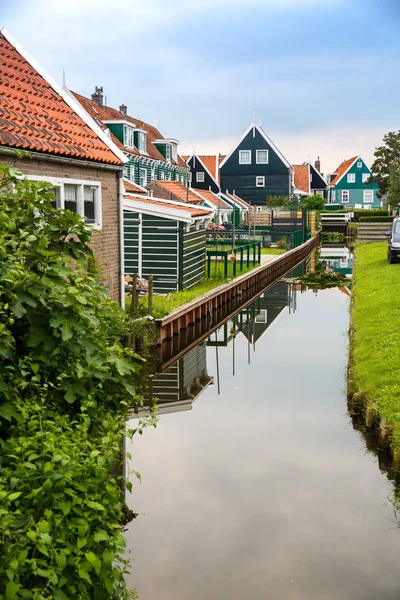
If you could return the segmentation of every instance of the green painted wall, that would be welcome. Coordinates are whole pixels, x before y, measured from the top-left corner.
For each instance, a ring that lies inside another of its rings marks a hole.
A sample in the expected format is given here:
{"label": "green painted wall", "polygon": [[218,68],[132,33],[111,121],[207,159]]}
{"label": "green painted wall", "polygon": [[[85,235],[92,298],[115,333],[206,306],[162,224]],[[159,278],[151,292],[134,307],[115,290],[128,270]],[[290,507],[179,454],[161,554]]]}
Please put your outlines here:
{"label": "green painted wall", "polygon": [[[336,199],[333,198],[332,189],[329,190],[328,195],[328,199],[330,203],[343,204],[344,207],[348,206],[353,207],[357,204],[359,204],[363,207],[380,208],[380,200],[377,195],[379,188],[378,184],[374,182],[369,184],[362,183],[362,175],[365,174],[371,175],[370,170],[363,160],[359,159],[354,164],[335,186],[336,194]],[[373,202],[364,203],[364,190],[368,190],[373,191]],[[343,203],[342,201],[342,190],[349,190],[349,203]],[[355,182],[348,182],[348,174],[355,174]]]}
{"label": "green painted wall", "polygon": [[124,144],[124,125],[122,124],[107,124],[108,129],[115,135],[122,144]]}
{"label": "green painted wall", "polygon": [[186,231],[186,225],[181,222],[180,227],[182,234],[180,240],[181,263],[180,276],[180,289],[186,289],[192,287],[200,282],[204,278],[206,258],[206,231],[204,228],[196,231],[196,226],[192,225],[189,232]]}
{"label": "green painted wall", "polygon": [[124,176],[131,180],[131,168],[134,167],[134,183],[140,186],[140,169],[146,169],[146,184],[152,180],[152,173],[154,168],[154,179],[163,179],[168,180],[170,179],[179,181],[186,185],[188,177],[188,172],[183,173],[177,171],[176,165],[169,165],[169,167],[158,164],[155,168],[154,163],[147,164],[147,158],[145,162],[140,156],[132,155],[128,163],[125,164],[124,169]]}

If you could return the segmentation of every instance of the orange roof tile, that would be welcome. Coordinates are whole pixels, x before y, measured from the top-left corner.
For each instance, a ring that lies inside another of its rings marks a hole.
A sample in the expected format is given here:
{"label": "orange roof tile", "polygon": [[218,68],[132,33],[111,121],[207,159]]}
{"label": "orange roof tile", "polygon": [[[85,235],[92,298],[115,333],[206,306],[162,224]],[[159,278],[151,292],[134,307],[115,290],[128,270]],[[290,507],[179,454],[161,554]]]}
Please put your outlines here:
{"label": "orange roof tile", "polygon": [[[155,140],[164,139],[164,137],[159,130],[155,127],[146,123],[140,119],[136,119],[128,115],[126,117],[118,110],[107,106],[99,107],[96,102],[81,95],[75,92],[72,92],[75,97],[90,115],[99,123],[101,122],[104,129],[107,127],[103,122],[109,120],[124,120],[129,122],[139,128],[147,132],[146,149],[146,156],[160,161],[167,162],[165,158],[154,143]],[[119,143],[122,148],[126,152],[138,155],[143,155],[137,148],[128,148]],[[185,162],[179,155],[176,163],[171,160],[171,164],[187,167]]]}
{"label": "orange roof tile", "polygon": [[133,197],[128,195],[125,199],[146,204],[155,206],[159,206],[163,208],[169,208],[190,213],[192,217],[199,216],[205,216],[210,215],[210,210],[206,208],[194,207],[189,205],[183,206],[177,202],[164,200],[154,198],[144,197],[146,198],[138,197]]}
{"label": "orange roof tile", "polygon": [[292,165],[294,172],[294,182],[295,188],[304,192],[308,194],[310,193],[310,182],[309,171],[309,167],[306,163],[306,165]]}
{"label": "orange roof tile", "polygon": [[184,185],[178,181],[168,180],[153,180],[147,187],[151,186],[153,184],[162,188],[172,194],[182,202],[188,202],[192,204],[199,204],[203,201],[190,187],[189,189]]}
{"label": "orange roof tile", "polygon": [[4,146],[66,157],[122,166],[122,162],[91,128],[67,103],[44,78],[16,49],[4,36],[0,34],[0,143]]}
{"label": "orange roof tile", "polygon": [[123,178],[123,182],[126,194],[132,193],[143,194],[147,194],[147,190],[146,190],[140,186],[125,178]]}
{"label": "orange roof tile", "polygon": [[202,190],[195,189],[196,193],[198,194],[212,205],[216,209],[220,208],[221,209],[232,209],[232,207],[222,198],[210,191]]}
{"label": "orange roof tile", "polygon": [[352,158],[344,161],[343,161],[336,171],[335,170],[336,176],[331,182],[330,185],[335,185],[341,178],[350,167],[354,161],[359,157],[356,156]]}

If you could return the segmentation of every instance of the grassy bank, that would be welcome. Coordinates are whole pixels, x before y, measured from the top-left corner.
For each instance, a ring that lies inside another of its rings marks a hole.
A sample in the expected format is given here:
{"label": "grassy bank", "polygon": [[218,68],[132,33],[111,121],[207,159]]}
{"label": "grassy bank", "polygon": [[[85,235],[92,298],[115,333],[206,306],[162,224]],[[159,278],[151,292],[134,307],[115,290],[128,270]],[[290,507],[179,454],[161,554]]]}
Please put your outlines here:
{"label": "grassy bank", "polygon": [[356,250],[352,311],[352,323],[353,333],[351,343],[351,363],[353,370],[354,389],[362,394],[367,401],[368,407],[376,417],[383,416],[392,434],[391,444],[394,454],[398,456],[400,449],[400,345],[399,340],[400,318],[400,264],[390,265],[387,260],[387,244],[383,242],[357,245]]}
{"label": "grassy bank", "polygon": [[[185,304],[221,285],[233,279],[232,268],[232,263],[228,263],[228,277],[224,278],[224,266],[222,262],[216,262],[211,265],[211,276],[209,280],[206,276],[201,283],[187,290],[172,293],[168,295],[154,295],[153,300],[153,308],[152,315],[156,318],[162,318],[176,309]],[[143,316],[147,315],[147,305],[148,301],[147,296],[139,298],[138,316]],[[248,267],[244,265],[243,270],[240,272],[238,264],[236,278],[259,266],[258,264],[253,266],[252,264]],[[131,300],[128,296],[125,302],[127,310],[129,310]]]}

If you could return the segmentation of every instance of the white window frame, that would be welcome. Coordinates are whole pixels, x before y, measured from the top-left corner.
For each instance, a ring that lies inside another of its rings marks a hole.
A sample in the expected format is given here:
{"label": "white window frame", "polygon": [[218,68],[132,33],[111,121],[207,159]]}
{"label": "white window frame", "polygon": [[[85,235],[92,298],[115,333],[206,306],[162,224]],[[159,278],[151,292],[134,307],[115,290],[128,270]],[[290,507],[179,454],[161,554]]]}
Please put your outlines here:
{"label": "white window frame", "polygon": [[171,160],[172,151],[171,146],[170,144],[166,144],[165,149],[166,147],[165,154],[166,160]]}
{"label": "white window frame", "polygon": [[355,183],[356,181],[356,174],[354,173],[348,173],[347,176],[347,183]]}
{"label": "white window frame", "polygon": [[64,209],[64,184],[78,186],[77,203],[77,213],[84,218],[84,186],[96,187],[95,210],[95,223],[87,224],[98,230],[102,230],[102,203],[101,182],[90,180],[82,180],[67,178],[59,178],[43,176],[28,175],[23,177],[32,181],[44,181],[50,183],[55,188],[59,188],[60,191],[58,199],[60,209]]}
{"label": "white window frame", "polygon": [[151,181],[155,179],[156,178],[155,173],[155,167],[152,167],[151,170]]}
{"label": "white window frame", "polygon": [[331,204],[335,204],[336,202],[336,189],[332,189],[331,192]]}
{"label": "white window frame", "polygon": [[[350,197],[350,195],[349,190],[342,190],[342,203],[345,204],[349,203]],[[347,194],[347,200],[344,200],[344,195]]]}
{"label": "white window frame", "polygon": [[[256,187],[265,187],[265,176],[256,176]],[[259,180],[261,180],[263,181],[259,183]]]}
{"label": "white window frame", "polygon": [[362,173],[362,183],[365,183],[370,177],[370,173]]}
{"label": "white window frame", "polygon": [[135,183],[135,168],[132,164],[130,167],[130,181],[134,183]]}
{"label": "white window frame", "polygon": [[[239,153],[239,164],[248,165],[250,165],[252,160],[252,155],[251,157],[252,151],[250,150],[240,150]],[[244,154],[249,156],[249,160],[248,161],[244,161],[243,158],[243,156]]]}
{"label": "white window frame", "polygon": [[[372,190],[364,190],[363,193],[363,202],[366,204],[372,204],[374,200],[374,191]],[[366,196],[369,195],[371,199],[370,200],[366,200]]]}
{"label": "white window frame", "polygon": [[196,182],[199,183],[204,183],[205,179],[204,173],[203,171],[200,171],[196,172]]}
{"label": "white window frame", "polygon": [[[268,164],[269,162],[269,150],[267,149],[259,149],[261,150],[256,150],[256,164]],[[260,152],[265,153],[266,151],[267,156],[266,160],[260,160],[259,155]]]}
{"label": "white window frame", "polygon": [[357,168],[360,168],[358,169],[362,168],[363,164],[362,161],[358,161],[357,164]]}
{"label": "white window frame", "polygon": [[[139,184],[141,187],[145,187],[147,184],[147,169],[143,168],[140,168],[139,175]],[[143,173],[145,178],[145,182],[143,185],[142,181]]]}
{"label": "white window frame", "polygon": [[160,180],[165,180],[165,174],[162,170],[160,173]]}
{"label": "white window frame", "polygon": [[133,128],[126,125],[124,125],[124,146],[125,146],[129,148],[134,148],[134,130]]}
{"label": "white window frame", "polygon": [[138,150],[143,153],[147,152],[146,151],[146,133],[139,131],[138,134]]}

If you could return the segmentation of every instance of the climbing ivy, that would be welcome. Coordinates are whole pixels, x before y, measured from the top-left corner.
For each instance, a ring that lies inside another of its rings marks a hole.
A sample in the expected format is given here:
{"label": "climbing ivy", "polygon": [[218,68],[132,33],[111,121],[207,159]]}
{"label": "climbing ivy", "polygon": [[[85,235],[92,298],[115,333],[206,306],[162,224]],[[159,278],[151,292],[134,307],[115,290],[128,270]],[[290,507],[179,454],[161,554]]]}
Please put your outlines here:
{"label": "climbing ivy", "polygon": [[122,467],[122,446],[128,408],[137,402],[135,379],[141,363],[140,357],[124,346],[127,314],[108,298],[93,267],[93,256],[89,246],[91,230],[79,216],[69,211],[56,210],[51,206],[52,194],[48,184],[25,181],[15,168],[0,166],[0,547],[0,599],[127,599],[135,594],[127,590],[124,579],[129,564],[124,555],[125,540],[120,530],[126,521]]}

